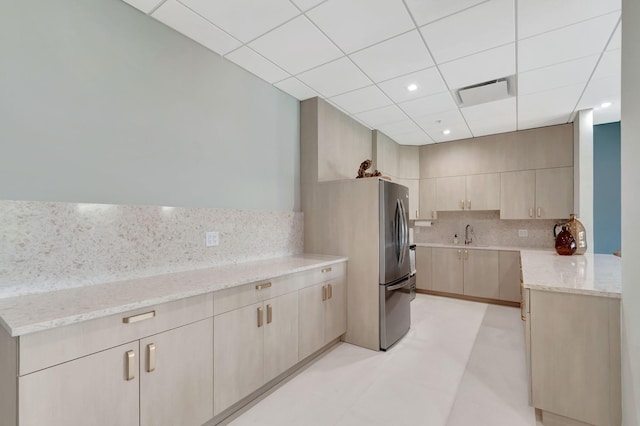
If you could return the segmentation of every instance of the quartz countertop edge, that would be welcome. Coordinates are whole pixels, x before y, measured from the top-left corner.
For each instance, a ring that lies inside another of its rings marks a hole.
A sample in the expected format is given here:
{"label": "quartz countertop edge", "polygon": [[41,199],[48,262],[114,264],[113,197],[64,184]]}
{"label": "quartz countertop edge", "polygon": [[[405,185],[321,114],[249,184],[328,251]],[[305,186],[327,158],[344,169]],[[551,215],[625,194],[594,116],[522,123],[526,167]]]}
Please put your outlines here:
{"label": "quartz countertop edge", "polygon": [[14,337],[120,313],[261,281],[347,261],[347,257],[312,254],[301,254],[256,261],[246,262],[184,272],[179,272],[149,277],[58,290],[0,299],[0,323],[10,335]]}
{"label": "quartz countertop edge", "polygon": [[553,251],[520,250],[522,271],[523,287],[527,289],[615,298],[621,298],[621,258],[612,255],[587,253],[583,255],[561,256]]}
{"label": "quartz countertop edge", "polygon": [[513,246],[481,245],[476,244],[472,244],[464,245],[466,244],[440,243],[414,243],[418,247],[445,248],[459,249],[482,250],[507,251],[521,251],[523,250],[555,252],[553,248],[528,248]]}

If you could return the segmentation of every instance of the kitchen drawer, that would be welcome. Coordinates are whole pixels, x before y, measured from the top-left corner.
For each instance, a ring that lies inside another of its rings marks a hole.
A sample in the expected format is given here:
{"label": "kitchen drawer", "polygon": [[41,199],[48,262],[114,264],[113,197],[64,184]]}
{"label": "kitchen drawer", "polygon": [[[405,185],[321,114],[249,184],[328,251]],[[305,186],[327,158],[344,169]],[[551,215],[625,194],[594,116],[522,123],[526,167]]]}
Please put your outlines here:
{"label": "kitchen drawer", "polygon": [[347,262],[340,262],[320,268],[317,268],[306,272],[306,274],[300,284],[300,288],[303,288],[345,276],[347,272]]}
{"label": "kitchen drawer", "polygon": [[[210,293],[125,312],[118,314],[24,335],[19,337],[19,376],[116,346],[213,316],[213,294]],[[136,316],[155,311],[155,316],[136,321]],[[126,323],[122,320],[132,317],[132,322]]]}
{"label": "kitchen drawer", "polygon": [[214,293],[214,315],[218,315],[253,304],[261,302],[271,297],[273,286],[273,280],[265,280],[221,290]]}

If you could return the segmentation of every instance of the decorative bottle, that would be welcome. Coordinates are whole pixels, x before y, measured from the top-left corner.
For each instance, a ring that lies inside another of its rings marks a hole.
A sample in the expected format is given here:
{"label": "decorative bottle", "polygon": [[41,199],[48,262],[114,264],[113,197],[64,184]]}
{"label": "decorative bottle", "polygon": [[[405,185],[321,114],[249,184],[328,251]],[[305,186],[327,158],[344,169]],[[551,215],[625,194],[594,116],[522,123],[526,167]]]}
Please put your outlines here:
{"label": "decorative bottle", "polygon": [[575,240],[576,244],[576,249],[575,254],[582,255],[587,251],[587,245],[586,232],[584,227],[582,223],[577,219],[575,214],[571,214],[570,219],[566,224],[568,227],[569,231]]}
{"label": "decorative bottle", "polygon": [[563,224],[562,230],[556,237],[555,249],[559,255],[572,255],[576,250],[576,242],[573,236],[569,231],[567,226]]}

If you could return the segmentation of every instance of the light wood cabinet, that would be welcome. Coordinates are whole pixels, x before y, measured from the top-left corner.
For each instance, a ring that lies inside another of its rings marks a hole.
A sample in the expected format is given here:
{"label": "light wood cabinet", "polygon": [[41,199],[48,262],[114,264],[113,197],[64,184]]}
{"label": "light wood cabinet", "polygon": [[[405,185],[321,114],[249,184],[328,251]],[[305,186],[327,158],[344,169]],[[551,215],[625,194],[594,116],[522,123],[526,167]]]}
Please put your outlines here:
{"label": "light wood cabinet", "polygon": [[437,199],[436,204],[438,211],[457,211],[465,209],[466,196],[465,189],[465,176],[456,176],[454,177],[445,177],[436,179],[436,194]]}
{"label": "light wood cabinet", "polygon": [[416,247],[416,288],[423,290],[433,290],[432,271],[432,248],[428,247]]}
{"label": "light wood cabinet", "polygon": [[500,211],[500,219],[557,219],[568,218],[573,210],[573,167],[566,167],[562,168],[544,169],[502,173],[501,178]]}
{"label": "light wood cabinet", "polygon": [[464,289],[463,294],[470,296],[494,299],[499,299],[499,252],[488,250],[469,250],[465,249],[463,253],[464,263]]}
{"label": "light wood cabinet", "polygon": [[265,382],[269,381],[281,374],[298,362],[298,334],[299,330],[298,319],[298,296],[297,291],[264,301],[265,309],[264,344],[264,368]]}
{"label": "light wood cabinet", "polygon": [[342,335],[346,332],[347,322],[346,297],[347,297],[346,286],[346,279],[340,278],[327,283],[327,299],[324,305],[324,314],[325,344],[326,344]]}
{"label": "light wood cabinet", "polygon": [[520,287],[520,257],[519,252],[499,251],[499,299],[515,302],[521,302]]}
{"label": "light wood cabinet", "polygon": [[463,294],[463,249],[441,248],[432,248],[432,289],[435,291],[457,294]]}
{"label": "light wood cabinet", "polygon": [[467,176],[444,177],[436,179],[437,204],[437,210],[442,211],[477,210],[498,210],[500,207],[500,174],[496,173]]}
{"label": "light wood cabinet", "polygon": [[[617,426],[621,424],[620,343],[620,300],[614,298],[546,291],[530,290],[530,337],[532,394],[533,406],[542,411],[543,423],[547,424],[545,418],[549,417],[553,420],[564,418],[576,420],[585,424],[603,426]],[[568,422],[556,424],[574,424]]]}
{"label": "light wood cabinet", "polygon": [[[18,381],[19,395],[19,420],[21,426],[77,426],[110,424],[119,425],[137,425],[139,420],[139,405],[138,401],[140,377],[138,365],[139,355],[139,342],[135,341],[20,377]],[[128,369],[127,354],[134,354],[132,369]],[[129,373],[133,378],[126,380]]]}
{"label": "light wood cabinet", "polygon": [[419,203],[418,218],[423,219],[437,219],[436,190],[436,178],[431,178],[429,179],[421,179],[419,183]]}

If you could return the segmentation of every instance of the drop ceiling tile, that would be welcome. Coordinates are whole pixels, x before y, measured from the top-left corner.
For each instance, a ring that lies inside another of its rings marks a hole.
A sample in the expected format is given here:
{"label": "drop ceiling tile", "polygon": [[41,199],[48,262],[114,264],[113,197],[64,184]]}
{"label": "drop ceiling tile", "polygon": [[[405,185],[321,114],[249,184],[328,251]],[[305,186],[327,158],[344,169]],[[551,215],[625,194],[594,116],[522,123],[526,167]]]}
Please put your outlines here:
{"label": "drop ceiling tile", "polygon": [[620,78],[621,74],[621,49],[605,51],[596,68],[596,70],[592,78],[593,79],[600,79],[605,78],[616,77]]}
{"label": "drop ceiling tile", "polygon": [[314,97],[319,96],[319,94],[294,77],[289,78],[273,85],[278,88],[301,101]]}
{"label": "drop ceiling tile", "polygon": [[[402,102],[446,91],[448,90],[435,66],[428,69],[420,71],[379,83],[378,86],[396,102]],[[417,90],[410,91],[406,88],[411,84],[418,85]]]}
{"label": "drop ceiling tile", "polygon": [[615,30],[612,37],[607,46],[607,50],[621,49],[621,23],[620,23]]}
{"label": "drop ceiling tile", "polygon": [[472,138],[473,134],[469,130],[466,124],[457,124],[459,125],[450,126],[446,128],[451,132],[445,135],[442,128],[433,128],[427,130],[427,134],[437,143],[463,139]]}
{"label": "drop ceiling tile", "polygon": [[418,26],[420,26],[437,20],[484,2],[485,0],[449,0],[445,1],[439,0],[406,0],[406,3],[414,18]]}
{"label": "drop ceiling tile", "polygon": [[446,82],[451,89],[455,89],[491,80],[509,76],[516,73],[515,42],[503,46],[472,55],[450,62],[440,65],[439,68]]}
{"label": "drop ceiling tile", "polygon": [[586,20],[621,9],[621,0],[564,0],[560,1],[552,0],[518,0],[518,38],[522,39]]}
{"label": "drop ceiling tile", "polygon": [[357,52],[350,55],[351,59],[375,82],[378,82],[430,67],[434,65],[433,61],[420,36],[417,30],[414,30]]}
{"label": "drop ceiling tile", "polygon": [[308,12],[307,16],[344,51],[348,53],[366,47],[414,28],[414,24],[401,0],[329,0]]}
{"label": "drop ceiling tile", "polygon": [[244,46],[236,50],[225,56],[225,58],[233,62],[252,73],[264,80],[270,83],[282,80],[290,76],[289,74],[252,50],[245,46]]}
{"label": "drop ceiling tile", "polygon": [[415,122],[423,129],[429,133],[433,138],[432,131],[441,131],[447,129],[466,127],[465,121],[459,110],[455,109],[422,116],[414,118]]}
{"label": "drop ceiling tile", "polygon": [[292,2],[298,6],[301,10],[305,11],[323,2],[325,0],[291,0]]}
{"label": "drop ceiling tile", "polygon": [[586,83],[589,79],[599,57],[597,54],[575,60],[564,62],[525,72],[520,73],[518,79],[518,91],[519,95],[525,95],[571,85],[582,82]]}
{"label": "drop ceiling tile", "polygon": [[154,18],[177,31],[217,53],[223,55],[236,48],[242,45],[241,43],[186,7],[174,0],[169,0],[151,14]]}
{"label": "drop ceiling tile", "polygon": [[514,5],[512,0],[493,0],[419,28],[420,29],[437,63],[439,64],[506,44],[511,43],[515,41]]}
{"label": "drop ceiling tile", "polygon": [[153,10],[156,6],[162,2],[162,0],[124,0],[125,2],[147,14]]}
{"label": "drop ceiling tile", "polygon": [[392,138],[394,141],[401,145],[411,145],[416,146],[430,144],[435,142],[423,131],[419,130],[413,132],[398,134]]}
{"label": "drop ceiling tile", "polygon": [[520,41],[518,43],[518,70],[522,72],[566,61],[599,53],[604,49],[606,43],[610,36],[617,21],[619,13],[610,14],[569,26]]}
{"label": "drop ceiling tile", "polygon": [[181,0],[182,3],[225,31],[245,43],[265,33],[299,14],[299,10],[288,0]]}
{"label": "drop ceiling tile", "polygon": [[474,137],[493,134],[508,132],[517,130],[517,119],[516,110],[517,102],[515,97],[497,101],[463,108],[460,109]]}
{"label": "drop ceiling tile", "polygon": [[621,82],[619,76],[604,79],[591,80],[577,106],[577,110],[587,109],[591,108],[599,110],[602,103],[609,102],[616,105],[620,105]]}
{"label": "drop ceiling tile", "polygon": [[593,119],[594,125],[602,124],[607,123],[616,122],[621,120],[621,110],[619,104],[615,104],[610,107],[605,109],[594,110],[593,115]]}
{"label": "drop ceiling tile", "polygon": [[438,94],[424,97],[408,101],[398,104],[401,109],[406,112],[409,117],[414,117],[423,116],[449,110],[457,109],[457,105],[449,92],[443,92]]}
{"label": "drop ceiling tile", "polygon": [[518,130],[537,127],[559,124],[567,122],[584,88],[583,84],[567,86],[543,92],[539,92],[527,95],[518,96]]}
{"label": "drop ceiling tile", "polygon": [[371,128],[376,128],[381,125],[394,122],[402,121],[407,119],[407,117],[398,106],[394,105],[389,106],[369,111],[357,114],[356,117],[368,124]]}
{"label": "drop ceiling tile", "polygon": [[373,85],[330,98],[331,102],[339,106],[343,109],[351,114],[356,114],[362,112],[380,108],[392,104],[392,102],[382,91]]}
{"label": "drop ceiling tile", "polygon": [[372,83],[347,57],[343,57],[334,61],[300,74],[297,77],[306,84],[326,97],[330,97],[370,85]]}
{"label": "drop ceiling tile", "polygon": [[291,74],[296,74],[343,56],[339,49],[325,36],[304,16],[300,16],[250,43],[249,46]]}
{"label": "drop ceiling tile", "polygon": [[422,131],[423,130],[410,119],[406,119],[402,121],[384,124],[377,126],[376,128],[386,134],[393,139],[395,135]]}

